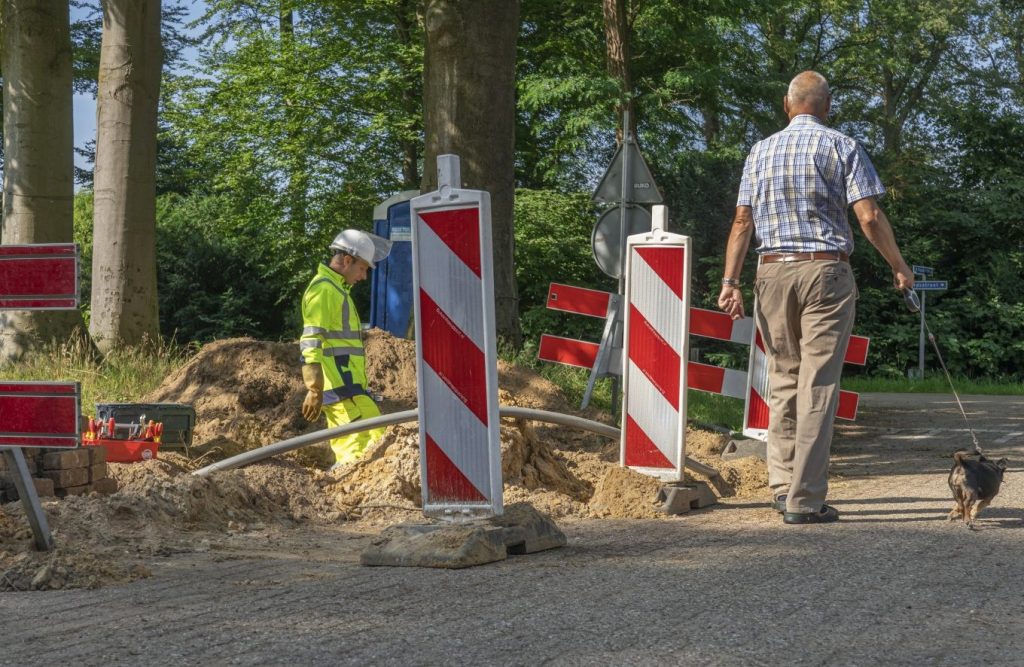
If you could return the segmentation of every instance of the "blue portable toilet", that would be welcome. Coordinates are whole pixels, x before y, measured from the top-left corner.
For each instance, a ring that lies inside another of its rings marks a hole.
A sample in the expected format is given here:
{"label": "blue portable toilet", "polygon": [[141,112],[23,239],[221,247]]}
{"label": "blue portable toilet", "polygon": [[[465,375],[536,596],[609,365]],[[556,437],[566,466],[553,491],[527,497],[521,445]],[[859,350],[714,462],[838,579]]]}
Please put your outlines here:
{"label": "blue portable toilet", "polygon": [[370,326],[382,329],[397,337],[406,338],[413,310],[412,239],[410,212],[410,200],[420,194],[418,190],[406,190],[388,198],[374,208],[373,233],[393,242],[391,253],[371,274]]}

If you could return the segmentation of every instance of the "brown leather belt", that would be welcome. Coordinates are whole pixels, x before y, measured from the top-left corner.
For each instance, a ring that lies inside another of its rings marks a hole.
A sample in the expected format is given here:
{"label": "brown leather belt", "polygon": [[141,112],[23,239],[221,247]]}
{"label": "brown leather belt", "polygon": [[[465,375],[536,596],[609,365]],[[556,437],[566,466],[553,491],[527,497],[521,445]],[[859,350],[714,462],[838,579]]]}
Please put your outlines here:
{"label": "brown leather belt", "polygon": [[849,262],[849,256],[844,252],[803,252],[799,253],[771,254],[761,255],[761,263],[790,262],[794,262],[816,260],[824,260]]}

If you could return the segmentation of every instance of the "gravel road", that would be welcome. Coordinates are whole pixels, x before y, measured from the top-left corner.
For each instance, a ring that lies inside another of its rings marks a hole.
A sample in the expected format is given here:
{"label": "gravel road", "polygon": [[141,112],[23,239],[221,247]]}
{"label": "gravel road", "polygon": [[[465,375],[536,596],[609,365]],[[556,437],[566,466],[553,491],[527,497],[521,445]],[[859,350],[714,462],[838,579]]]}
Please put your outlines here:
{"label": "gravel road", "polygon": [[729,503],[662,522],[591,520],[564,524],[569,547],[461,571],[360,567],[357,554],[372,536],[346,527],[295,530],[270,538],[242,534],[215,550],[177,554],[152,562],[153,578],[99,590],[0,594],[1,665],[349,664],[470,664],[905,665],[1022,664],[1024,660],[1024,558],[1024,482],[1019,475],[1024,457],[1024,397],[964,397],[971,423],[986,453],[1011,459],[1003,491],[972,531],[945,520],[952,503],[946,480],[952,450],[973,444],[951,395],[863,395],[857,422],[839,426],[834,445],[832,503],[842,511],[842,522],[827,526],[785,526],[765,503]]}

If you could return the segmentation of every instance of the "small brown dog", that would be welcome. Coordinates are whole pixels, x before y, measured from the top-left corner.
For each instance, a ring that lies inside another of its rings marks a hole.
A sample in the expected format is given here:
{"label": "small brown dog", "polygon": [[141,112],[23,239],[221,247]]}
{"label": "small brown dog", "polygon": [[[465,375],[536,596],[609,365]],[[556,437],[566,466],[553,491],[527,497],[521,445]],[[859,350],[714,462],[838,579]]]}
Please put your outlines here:
{"label": "small brown dog", "polygon": [[972,458],[965,449],[953,453],[954,463],[948,478],[948,482],[956,504],[948,516],[949,521],[960,517],[969,528],[973,528],[974,521],[980,511],[990,504],[999,491],[1008,462],[1005,458],[994,461],[987,459],[979,450],[977,459]]}

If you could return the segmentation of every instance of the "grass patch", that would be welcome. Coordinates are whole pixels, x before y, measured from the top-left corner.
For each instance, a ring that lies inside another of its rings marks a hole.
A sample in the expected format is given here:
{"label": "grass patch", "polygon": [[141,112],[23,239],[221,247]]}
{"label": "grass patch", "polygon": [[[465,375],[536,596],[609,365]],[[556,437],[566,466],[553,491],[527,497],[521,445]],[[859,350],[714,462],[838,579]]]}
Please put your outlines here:
{"label": "grass patch", "polygon": [[[882,378],[878,377],[856,376],[842,379],[842,389],[862,393],[952,393],[949,382],[943,373],[928,374],[921,379]],[[1003,395],[1024,395],[1024,383],[1012,380],[1002,380],[974,379],[955,376],[952,380],[958,394]]]}
{"label": "grass patch", "polygon": [[688,419],[693,422],[725,427],[734,432],[742,431],[744,404],[742,400],[701,391],[688,390]]}
{"label": "grass patch", "polygon": [[160,385],[167,376],[182,366],[195,351],[193,347],[185,347],[163,342],[116,350],[103,357],[96,355],[84,339],[77,337],[63,343],[44,344],[30,351],[23,360],[3,367],[0,373],[5,380],[81,382],[83,416],[92,415],[96,402],[134,402]]}

